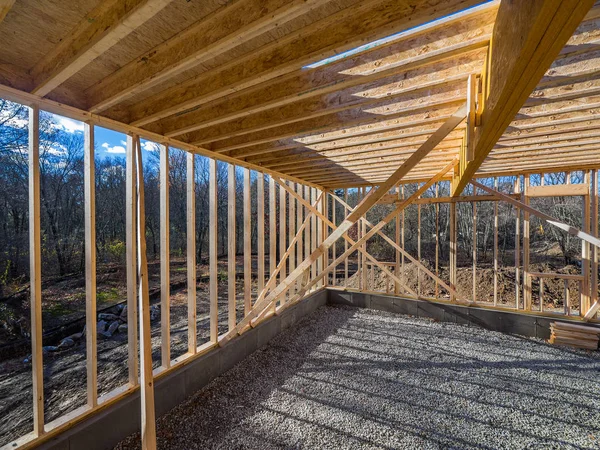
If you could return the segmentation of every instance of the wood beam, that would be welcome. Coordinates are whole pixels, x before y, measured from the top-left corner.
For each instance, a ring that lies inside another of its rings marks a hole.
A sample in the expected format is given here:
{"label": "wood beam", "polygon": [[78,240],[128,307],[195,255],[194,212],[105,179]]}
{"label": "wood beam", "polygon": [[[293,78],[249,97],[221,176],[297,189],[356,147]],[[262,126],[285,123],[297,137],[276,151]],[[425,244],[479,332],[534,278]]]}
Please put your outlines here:
{"label": "wood beam", "polygon": [[543,1],[519,2],[501,0],[492,38],[490,52],[490,65],[485,85],[486,99],[481,124],[476,130],[474,160],[459,167],[458,176],[453,180],[452,195],[459,195],[478,169],[544,74],[594,4],[594,0]]}
{"label": "wood beam", "polygon": [[136,0],[130,1],[112,0],[107,2],[102,2],[82,19],[75,27],[56,47],[46,54],[31,70],[34,86],[32,93],[42,96],[46,95],[105,52],[150,19],[168,5],[173,0]]}
{"label": "wood beam", "polygon": [[[368,49],[358,54],[327,65],[312,69],[306,68],[300,71],[296,68],[290,72],[281,68],[284,73],[279,75],[274,81],[281,81],[277,83],[269,82],[273,75],[264,71],[257,80],[248,79],[242,86],[247,86],[239,93],[248,93],[259,99],[264,93],[273,100],[272,107],[280,105],[298,95],[319,95],[339,85],[346,79],[349,86],[366,82],[365,77],[382,71],[387,68],[410,64],[430,58],[459,52],[463,49],[476,46],[489,40],[497,3],[488,3],[445,18],[433,23],[407,31],[389,44]],[[228,80],[231,72],[236,72],[241,65],[250,65],[253,59],[261,57],[254,52],[231,64],[227,64],[202,74],[132,105],[130,119],[136,126],[142,126],[167,117],[185,112],[231,94],[231,89],[223,86],[224,80]],[[231,110],[237,111],[250,107],[247,103]],[[278,85],[288,88],[280,94],[276,94]],[[271,47],[267,46],[258,51],[265,54]],[[254,70],[242,73],[256,75],[260,73]],[[319,82],[328,79],[329,88]]]}
{"label": "wood beam", "polygon": [[14,4],[16,0],[4,0],[0,1],[0,23],[2,22]]}

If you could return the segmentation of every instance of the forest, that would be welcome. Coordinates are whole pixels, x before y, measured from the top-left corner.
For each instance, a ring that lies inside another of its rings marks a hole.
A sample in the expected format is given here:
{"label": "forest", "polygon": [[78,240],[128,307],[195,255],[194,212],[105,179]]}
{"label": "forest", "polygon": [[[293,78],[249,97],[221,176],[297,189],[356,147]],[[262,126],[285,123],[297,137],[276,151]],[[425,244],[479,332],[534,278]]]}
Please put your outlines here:
{"label": "forest", "polygon": [[[56,116],[42,112],[40,127],[40,159],[42,226],[42,270],[44,279],[84,274],[83,134],[60,128]],[[0,100],[0,298],[7,297],[27,285],[29,265],[28,238],[28,203],[27,112],[24,106]],[[125,256],[125,155],[105,156],[96,158],[96,225],[98,269],[124,264]],[[469,265],[473,254],[473,209],[477,208],[475,244],[479,264],[491,263],[494,234],[494,207],[498,208],[499,257],[502,264],[514,264],[516,208],[502,202],[458,203],[457,223],[459,250],[459,265]],[[445,265],[448,257],[448,203],[411,206],[404,213],[404,235],[406,251],[430,262],[435,252],[436,234],[439,241],[440,264]],[[186,152],[170,148],[170,251],[173,259],[184,258],[186,253]],[[157,144],[144,143],[144,170],[148,259],[157,261],[160,247],[159,213],[159,153]],[[531,238],[531,252],[558,265],[578,264],[580,244],[577,239],[553,227],[546,227],[532,217]],[[201,265],[208,255],[208,159],[196,155],[195,172],[197,262]],[[582,227],[582,198],[532,198],[532,205],[576,227]],[[227,164],[220,161],[217,165],[218,205],[218,256],[227,254]],[[236,170],[236,193],[237,253],[242,254],[243,193],[242,170]],[[368,245],[369,252],[383,261],[394,261],[395,251],[380,238],[373,238]],[[256,213],[256,179],[263,175],[252,171],[252,250],[257,250]],[[425,197],[448,196],[449,182],[440,182],[426,192]],[[390,211],[391,205],[379,204],[369,212],[368,217],[373,223]],[[512,194],[516,177],[502,177],[497,180],[499,190]],[[351,206],[357,205],[358,189],[333,191],[340,198],[346,197]],[[544,184],[559,184],[565,181],[565,172],[544,175]],[[388,236],[394,236],[401,217],[384,228]],[[576,172],[569,174],[571,183],[583,183],[583,173]],[[336,204],[335,219],[338,224],[344,213],[343,206]],[[418,188],[416,184],[407,184],[402,188],[406,196]],[[269,190],[265,188],[265,215],[269,214]],[[280,202],[277,194],[277,229],[279,229]],[[532,176],[532,185],[542,183],[541,176]],[[493,187],[494,179],[479,179],[485,184]],[[267,241],[271,231],[267,225],[264,236]],[[341,240],[337,244],[338,253],[343,245]],[[330,206],[329,214],[333,219],[333,210]]]}

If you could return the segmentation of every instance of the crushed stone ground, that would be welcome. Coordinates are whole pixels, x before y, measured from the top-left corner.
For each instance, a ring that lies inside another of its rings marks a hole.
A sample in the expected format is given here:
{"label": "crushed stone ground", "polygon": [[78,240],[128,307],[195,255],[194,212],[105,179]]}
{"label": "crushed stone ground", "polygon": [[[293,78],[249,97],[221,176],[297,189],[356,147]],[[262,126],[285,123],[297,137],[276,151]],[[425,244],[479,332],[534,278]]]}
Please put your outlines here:
{"label": "crushed stone ground", "polygon": [[[597,353],[551,346],[538,340],[520,338],[478,328],[438,322],[364,309],[326,306],[311,314],[157,421],[158,449],[344,449],[369,448],[404,449],[473,448],[486,449],[600,449],[600,357]],[[122,450],[139,448],[139,434],[128,437],[115,448]]]}

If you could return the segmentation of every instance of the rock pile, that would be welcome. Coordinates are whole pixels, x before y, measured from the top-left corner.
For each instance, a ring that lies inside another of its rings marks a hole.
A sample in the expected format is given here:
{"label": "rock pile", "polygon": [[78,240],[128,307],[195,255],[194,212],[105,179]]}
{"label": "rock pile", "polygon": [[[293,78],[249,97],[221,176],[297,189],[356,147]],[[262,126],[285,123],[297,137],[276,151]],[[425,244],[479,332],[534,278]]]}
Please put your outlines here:
{"label": "rock pile", "polygon": [[[97,316],[97,337],[110,338],[117,333],[124,334],[128,332],[127,315],[127,306],[123,304],[118,304],[106,312],[99,313]],[[57,346],[44,346],[42,349],[44,355],[51,353],[59,352],[73,347],[81,341],[85,339],[86,328],[85,325],[82,331],[63,338]],[[152,305],[150,308],[150,318],[152,322],[156,321],[160,316],[160,305]],[[31,354],[25,358],[24,362],[27,363],[31,362]]]}

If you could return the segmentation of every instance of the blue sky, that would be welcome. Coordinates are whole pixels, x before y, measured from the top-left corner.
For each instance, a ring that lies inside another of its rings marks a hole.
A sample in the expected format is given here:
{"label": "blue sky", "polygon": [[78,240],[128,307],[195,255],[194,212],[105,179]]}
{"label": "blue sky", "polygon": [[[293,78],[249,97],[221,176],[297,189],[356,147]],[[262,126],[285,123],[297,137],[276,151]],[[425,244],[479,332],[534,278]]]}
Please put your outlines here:
{"label": "blue sky", "polygon": [[[108,157],[125,157],[126,151],[126,135],[122,133],[98,126],[95,126],[95,140],[96,156],[101,159]],[[52,114],[53,118],[56,122],[57,127],[67,133],[79,133],[83,134],[83,123],[75,120],[54,114]],[[144,152],[157,151],[157,145],[149,141],[142,140],[142,149]]]}

